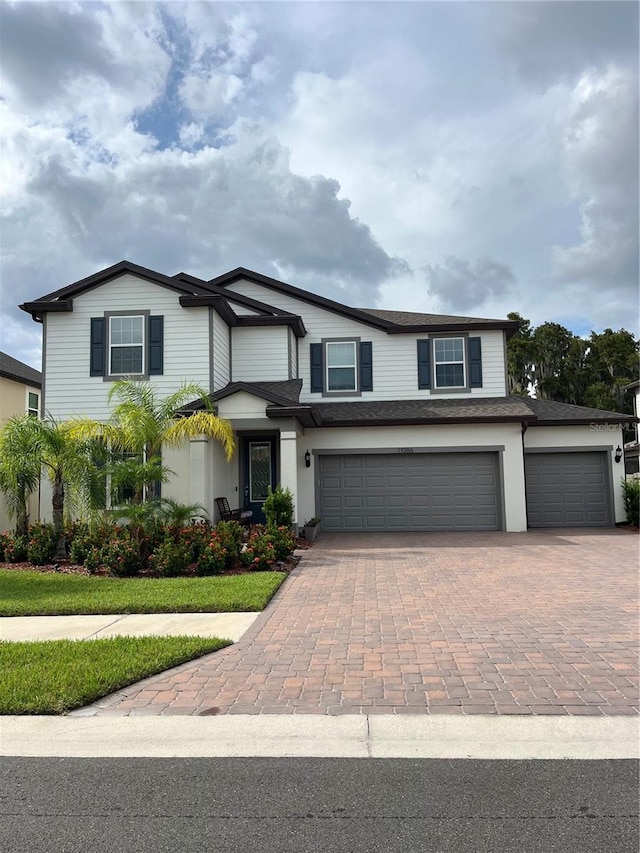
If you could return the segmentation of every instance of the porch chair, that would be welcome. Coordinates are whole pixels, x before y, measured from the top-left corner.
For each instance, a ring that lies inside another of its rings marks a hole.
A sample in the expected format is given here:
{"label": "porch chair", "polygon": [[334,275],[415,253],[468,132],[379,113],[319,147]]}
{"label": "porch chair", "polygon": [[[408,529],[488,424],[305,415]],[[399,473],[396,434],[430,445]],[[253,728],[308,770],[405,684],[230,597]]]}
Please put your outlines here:
{"label": "porch chair", "polygon": [[250,524],[250,521],[253,514],[253,510],[248,510],[243,508],[231,509],[227,497],[219,497],[214,500],[217,506],[220,514],[221,520],[226,521],[236,521],[244,525]]}

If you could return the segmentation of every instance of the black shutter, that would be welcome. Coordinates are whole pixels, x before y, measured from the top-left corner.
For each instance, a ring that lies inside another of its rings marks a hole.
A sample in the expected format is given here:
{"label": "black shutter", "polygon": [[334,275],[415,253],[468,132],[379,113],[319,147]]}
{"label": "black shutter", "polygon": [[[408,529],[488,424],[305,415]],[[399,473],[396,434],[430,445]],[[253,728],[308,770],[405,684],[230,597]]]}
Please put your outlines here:
{"label": "black shutter", "polygon": [[310,346],[310,372],[311,392],[323,392],[323,374],[324,370],[323,363],[323,345],[320,343],[312,343]]}
{"label": "black shutter", "polygon": [[150,316],[148,326],[148,371],[149,375],[163,375],[163,316]]}
{"label": "black shutter", "polygon": [[360,391],[373,391],[372,361],[372,342],[360,342]]}
{"label": "black shutter", "polygon": [[90,323],[90,376],[104,376],[106,363],[106,319],[102,317],[100,318],[91,318]]}
{"label": "black shutter", "polygon": [[469,388],[481,388],[483,383],[482,376],[481,338],[477,337],[469,337],[468,342],[469,381]]}
{"label": "black shutter", "polygon": [[417,341],[418,382],[418,389],[429,389],[431,385],[431,376],[430,359],[431,341],[428,339]]}

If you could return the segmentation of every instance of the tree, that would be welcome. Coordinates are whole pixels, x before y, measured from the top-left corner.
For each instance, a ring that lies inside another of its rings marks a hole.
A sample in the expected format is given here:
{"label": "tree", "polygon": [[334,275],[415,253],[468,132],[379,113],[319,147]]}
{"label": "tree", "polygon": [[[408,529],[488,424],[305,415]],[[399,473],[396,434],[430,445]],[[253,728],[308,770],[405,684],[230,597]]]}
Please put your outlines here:
{"label": "tree", "polygon": [[[74,422],[74,434],[89,439],[100,439],[114,450],[125,454],[125,458],[113,466],[114,477],[121,486],[127,483],[133,488],[133,503],[154,500],[157,481],[165,482],[171,473],[161,462],[162,447],[177,447],[187,440],[203,434],[222,443],[228,460],[232,457],[235,447],[232,426],[226,421],[219,418],[213,413],[206,390],[194,383],[185,383],[175,392],[163,399],[159,397],[157,389],[145,380],[122,380],[114,383],[108,395],[110,403],[115,397],[118,401],[107,423],[87,420]],[[182,411],[184,406],[194,400],[202,400],[206,409],[189,414]]]}
{"label": "tree", "polygon": [[71,422],[60,422],[50,419],[39,421],[32,418],[37,424],[35,452],[52,486],[52,520],[57,542],[56,559],[64,559],[66,555],[66,540],[64,530],[65,517],[80,507],[93,509],[104,505],[104,469],[98,464],[105,451],[100,444],[90,439],[85,440],[74,434]]}
{"label": "tree", "polygon": [[539,398],[602,409],[631,413],[632,405],[629,395],[625,393],[624,386],[637,378],[639,344],[632,334],[621,328],[618,332],[607,329],[600,334],[592,332],[588,339],[577,336],[560,324],[548,322],[532,329],[530,322],[514,312],[507,316],[518,323],[518,329],[507,344],[507,366],[509,391],[513,394],[527,395],[531,387]]}
{"label": "tree", "polygon": [[533,345],[531,325],[530,321],[521,317],[518,312],[512,312],[507,315],[508,319],[518,323],[518,331],[510,338],[507,349],[507,368],[509,393],[521,396],[528,396],[528,389],[533,380],[532,374],[533,368]]}
{"label": "tree", "polygon": [[16,517],[16,533],[22,535],[28,532],[27,502],[30,494],[37,488],[42,472],[46,474],[52,485],[52,520],[57,542],[56,559],[66,558],[66,541],[64,531],[65,514],[83,504],[94,506],[100,499],[101,472],[96,463],[95,448],[92,443],[81,440],[72,434],[71,425],[50,419],[41,420],[29,414],[9,420],[0,434],[0,485],[7,498],[10,510]]}
{"label": "tree", "polygon": [[29,414],[9,419],[0,432],[0,489],[4,496],[10,517],[15,519],[15,532],[17,536],[27,536],[29,523],[28,501],[31,495],[38,487],[40,481],[41,469],[39,457],[34,452],[38,420]]}

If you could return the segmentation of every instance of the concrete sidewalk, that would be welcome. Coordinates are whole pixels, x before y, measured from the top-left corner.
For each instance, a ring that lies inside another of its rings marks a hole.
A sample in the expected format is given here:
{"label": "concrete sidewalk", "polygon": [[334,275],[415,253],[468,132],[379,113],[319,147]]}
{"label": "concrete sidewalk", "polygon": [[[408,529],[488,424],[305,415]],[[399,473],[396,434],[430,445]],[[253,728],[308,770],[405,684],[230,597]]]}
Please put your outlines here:
{"label": "concrete sidewalk", "polygon": [[0,617],[0,640],[15,642],[41,640],[73,639],[80,640],[104,638],[113,636],[188,635],[227,638],[236,643],[260,614],[256,612],[241,612],[237,613],[178,613],[91,615]]}

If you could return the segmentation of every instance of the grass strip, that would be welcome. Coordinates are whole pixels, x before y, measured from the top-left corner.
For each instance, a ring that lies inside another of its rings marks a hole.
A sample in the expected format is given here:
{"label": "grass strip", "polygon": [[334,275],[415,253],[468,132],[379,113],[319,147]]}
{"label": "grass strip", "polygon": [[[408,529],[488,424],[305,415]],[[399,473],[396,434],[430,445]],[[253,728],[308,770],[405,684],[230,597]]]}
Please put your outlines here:
{"label": "grass strip", "polygon": [[193,578],[132,578],[124,579],[23,571],[0,570],[0,616],[193,612],[249,612],[262,610],[288,575],[283,572],[258,572],[249,574]]}
{"label": "grass strip", "polygon": [[94,701],[130,684],[229,645],[229,640],[188,636],[165,636],[135,637],[126,636],[93,640],[59,640],[36,642],[0,642],[0,715],[61,714]]}

